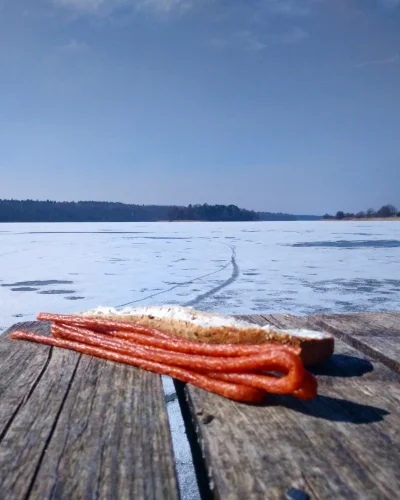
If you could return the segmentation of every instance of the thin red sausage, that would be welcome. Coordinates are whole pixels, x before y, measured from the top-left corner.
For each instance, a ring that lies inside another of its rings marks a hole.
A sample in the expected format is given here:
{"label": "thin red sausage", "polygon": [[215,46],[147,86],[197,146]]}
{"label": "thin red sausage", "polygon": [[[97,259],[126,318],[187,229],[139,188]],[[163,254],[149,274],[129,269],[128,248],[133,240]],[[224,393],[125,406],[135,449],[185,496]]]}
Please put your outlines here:
{"label": "thin red sausage", "polygon": [[175,379],[186,382],[206,390],[236,401],[251,403],[259,403],[264,400],[265,394],[263,391],[249,387],[215,380],[207,376],[187,370],[181,368],[169,366],[164,364],[124,354],[109,351],[105,349],[67,340],[41,335],[26,331],[19,330],[12,333],[9,338],[13,339],[28,340],[44,344],[73,350],[81,353],[95,356],[101,358],[123,363],[137,367],[163,375],[171,376]]}
{"label": "thin red sausage", "polygon": [[226,373],[230,372],[237,373],[256,370],[275,371],[286,373],[282,378],[264,376],[265,380],[269,379],[268,386],[270,392],[289,394],[301,387],[305,370],[299,358],[291,353],[272,349],[268,352],[261,352],[256,356],[247,356],[236,358],[219,358],[207,356],[191,355],[166,351],[158,348],[138,346],[126,341],[115,339],[108,340],[105,336],[91,332],[87,330],[83,333],[76,328],[53,325],[52,332],[57,336],[111,350],[156,361],[162,363],[178,366],[198,372],[209,372],[213,371]]}
{"label": "thin red sausage", "polygon": [[[224,381],[241,384],[264,390],[269,393],[282,394],[288,394],[283,392],[276,388],[274,384],[271,384],[271,381],[274,377],[260,374],[250,373],[230,373],[208,372],[207,375],[213,378]],[[314,376],[310,372],[305,372],[301,387],[293,391],[291,394],[299,399],[310,400],[316,396],[317,390],[317,382]],[[275,380],[279,380],[281,379],[275,376]]]}
{"label": "thin red sausage", "polygon": [[306,371],[301,387],[293,392],[292,395],[299,399],[306,400],[311,400],[315,398],[317,394],[318,384],[317,380],[314,375]]}
{"label": "thin red sausage", "polygon": [[265,351],[276,348],[299,355],[301,352],[301,348],[294,346],[268,343],[256,345],[242,344],[214,344],[192,341],[172,335],[170,339],[162,338],[154,336],[144,336],[139,333],[107,330],[99,333],[102,333],[112,336],[144,345],[150,345],[156,347],[164,348],[172,351],[190,354],[200,354],[212,356],[231,357],[238,357],[246,355],[258,354],[260,351]]}
{"label": "thin red sausage", "polygon": [[[241,344],[210,344],[190,341],[172,336],[168,339],[132,332],[105,330],[95,328],[87,329],[84,330],[107,335],[134,343],[163,349],[171,351],[189,354],[200,354],[219,357],[237,357],[247,355],[255,355],[260,353],[260,351],[266,351],[279,349],[296,354],[300,354],[301,349],[297,347],[291,346],[272,344],[249,345]],[[57,322],[55,323],[62,326],[64,324]],[[83,329],[75,325],[68,325]]]}
{"label": "thin red sausage", "polygon": [[39,313],[37,320],[50,321],[67,325],[91,328],[96,329],[104,329],[104,333],[119,337],[125,340],[132,340],[137,342],[138,334],[143,334],[147,336],[141,340],[142,345],[147,341],[155,341],[154,336],[160,343],[155,347],[162,347],[161,338],[166,342],[175,342],[170,350],[174,350],[191,354],[204,354],[214,356],[240,356],[250,354],[258,354],[261,349],[269,349],[271,346],[281,348],[299,355],[301,351],[300,347],[276,344],[266,344],[253,345],[239,344],[210,344],[193,341],[152,328],[138,324],[80,316]]}
{"label": "thin red sausage", "polygon": [[142,325],[119,321],[114,321],[96,318],[87,317],[70,315],[64,315],[44,313],[38,313],[37,319],[41,321],[49,321],[78,326],[96,328],[96,327],[112,329],[117,329],[123,331],[132,331],[137,333],[141,333],[145,335],[154,335],[169,339],[171,335],[149,327]]}

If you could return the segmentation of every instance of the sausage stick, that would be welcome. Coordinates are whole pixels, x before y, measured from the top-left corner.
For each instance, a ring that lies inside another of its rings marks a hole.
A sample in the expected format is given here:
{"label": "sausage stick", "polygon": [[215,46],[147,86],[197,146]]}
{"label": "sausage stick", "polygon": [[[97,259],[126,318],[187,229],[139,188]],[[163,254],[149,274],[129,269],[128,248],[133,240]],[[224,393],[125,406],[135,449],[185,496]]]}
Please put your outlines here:
{"label": "sausage stick", "polygon": [[240,344],[210,344],[193,341],[152,328],[137,324],[120,321],[108,320],[97,318],[72,315],[63,315],[44,313],[39,313],[37,320],[48,321],[73,326],[95,329],[99,329],[101,333],[106,333],[127,340],[138,341],[138,334],[147,335],[143,339],[141,343],[158,341],[157,347],[163,347],[161,339],[165,342],[175,342],[170,350],[174,350],[191,354],[202,354],[220,356],[240,356],[248,354],[258,354],[261,349],[280,348],[300,355],[301,349],[295,346],[276,344],[260,344],[256,345]]}
{"label": "sausage stick", "polygon": [[145,335],[160,336],[158,337],[169,339],[171,335],[153,328],[142,325],[130,323],[122,321],[115,321],[103,319],[89,317],[70,315],[66,315],[43,313],[39,313],[37,319],[41,321],[49,321],[72,325],[85,327],[102,328],[124,331],[131,331]]}
{"label": "sausage stick", "polygon": [[[274,391],[270,381],[273,377],[252,373],[230,373],[208,372],[207,375],[213,378],[224,381],[241,384],[264,390],[269,393],[284,394],[283,392]],[[314,376],[310,372],[305,372],[305,375],[303,379],[302,384],[298,389],[295,390],[290,394],[299,399],[310,400],[316,396],[317,390],[317,382]],[[281,380],[277,376],[275,380]]]}
{"label": "sausage stick", "polygon": [[300,355],[301,349],[294,346],[274,344],[247,345],[245,344],[211,344],[191,341],[171,335],[169,339],[139,333],[131,331],[127,332],[123,331],[109,330],[93,327],[89,329],[78,326],[72,323],[66,323],[56,322],[55,324],[62,326],[65,325],[81,329],[81,333],[88,332],[103,334],[123,340],[147,346],[160,348],[171,351],[189,354],[200,354],[219,357],[238,357],[248,355],[256,355],[263,351],[268,351],[272,349],[278,349]]}
{"label": "sausage stick", "polygon": [[251,403],[259,403],[263,401],[265,396],[264,391],[250,387],[216,380],[204,375],[180,368],[171,366],[137,357],[110,351],[106,349],[67,340],[41,335],[26,331],[20,330],[12,333],[9,338],[13,339],[28,340],[52,346],[70,349],[81,353],[130,365],[163,375],[171,376],[173,378],[196,386],[206,390],[236,401]]}
{"label": "sausage stick", "polygon": [[261,375],[264,384],[262,389],[272,393],[289,394],[301,387],[305,371],[300,359],[291,353],[272,349],[268,352],[261,352],[255,356],[245,356],[237,358],[220,358],[171,352],[157,348],[139,346],[132,343],[117,339],[108,339],[101,335],[87,330],[83,333],[76,328],[56,325],[52,325],[52,332],[54,336],[103,348],[117,352],[176,366],[199,372],[211,372],[234,373],[247,372],[256,370],[277,371],[286,374],[280,378],[272,376]]}

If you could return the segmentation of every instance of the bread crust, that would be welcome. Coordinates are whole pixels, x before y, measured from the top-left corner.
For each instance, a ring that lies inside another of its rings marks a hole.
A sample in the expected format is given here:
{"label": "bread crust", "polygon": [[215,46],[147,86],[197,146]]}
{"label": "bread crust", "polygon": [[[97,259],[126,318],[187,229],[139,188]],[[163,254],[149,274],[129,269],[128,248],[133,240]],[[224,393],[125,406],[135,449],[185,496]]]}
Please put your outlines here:
{"label": "bread crust", "polygon": [[276,330],[272,327],[267,330],[260,328],[259,329],[255,323],[254,327],[244,328],[236,328],[232,326],[200,326],[188,321],[166,318],[157,318],[150,315],[121,315],[117,316],[91,315],[100,319],[108,319],[140,324],[161,330],[176,336],[194,341],[215,344],[250,344],[254,345],[268,343],[283,345],[291,345],[301,347],[301,352],[300,356],[305,366],[309,366],[319,364],[327,360],[334,353],[334,341],[333,337],[313,338],[296,336],[291,334]]}

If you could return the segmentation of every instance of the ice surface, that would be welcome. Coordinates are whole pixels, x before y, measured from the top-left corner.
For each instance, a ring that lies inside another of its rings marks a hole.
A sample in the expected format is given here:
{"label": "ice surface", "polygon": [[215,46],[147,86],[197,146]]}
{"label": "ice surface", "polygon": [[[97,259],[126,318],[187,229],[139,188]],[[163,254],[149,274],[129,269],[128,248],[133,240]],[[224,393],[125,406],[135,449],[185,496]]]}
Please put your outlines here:
{"label": "ice surface", "polygon": [[[66,313],[90,309],[100,305],[115,306],[177,304],[228,314],[284,313],[301,314],[358,311],[381,311],[398,309],[400,302],[400,222],[254,222],[246,223],[126,223],[0,224],[0,330],[18,321],[32,320],[39,311]],[[170,401],[168,405],[176,456],[180,457],[178,463],[179,480],[185,499],[196,498],[188,446],[183,436],[183,426],[176,401]]]}
{"label": "ice surface", "polygon": [[379,311],[399,308],[400,290],[400,222],[260,222],[256,223],[223,223],[29,224],[0,224],[0,327],[6,327],[17,317],[32,319],[38,311],[74,312],[92,308],[101,304],[112,306],[177,304],[226,314],[273,313],[307,314],[320,312]]}

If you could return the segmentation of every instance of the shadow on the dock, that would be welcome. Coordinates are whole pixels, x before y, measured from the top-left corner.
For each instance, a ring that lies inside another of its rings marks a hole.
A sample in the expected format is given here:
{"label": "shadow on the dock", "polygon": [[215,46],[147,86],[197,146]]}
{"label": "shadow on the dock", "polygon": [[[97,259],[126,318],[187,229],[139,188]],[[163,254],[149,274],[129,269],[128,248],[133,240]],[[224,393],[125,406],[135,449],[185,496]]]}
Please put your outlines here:
{"label": "shadow on the dock", "polygon": [[313,400],[309,402],[296,400],[293,398],[285,396],[279,397],[269,397],[266,405],[283,406],[292,410],[298,413],[317,418],[334,422],[340,422],[356,424],[366,424],[379,422],[383,420],[390,412],[382,408],[374,406],[361,404],[344,399],[319,395]]}
{"label": "shadow on the dock", "polygon": [[373,371],[373,364],[368,360],[360,357],[341,354],[333,354],[331,358],[320,365],[312,367],[308,370],[316,375],[348,378],[351,377],[359,377],[369,372]]}

